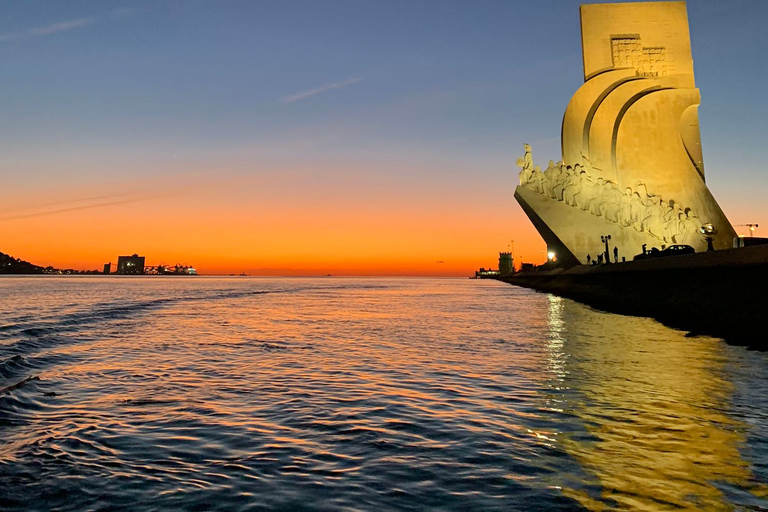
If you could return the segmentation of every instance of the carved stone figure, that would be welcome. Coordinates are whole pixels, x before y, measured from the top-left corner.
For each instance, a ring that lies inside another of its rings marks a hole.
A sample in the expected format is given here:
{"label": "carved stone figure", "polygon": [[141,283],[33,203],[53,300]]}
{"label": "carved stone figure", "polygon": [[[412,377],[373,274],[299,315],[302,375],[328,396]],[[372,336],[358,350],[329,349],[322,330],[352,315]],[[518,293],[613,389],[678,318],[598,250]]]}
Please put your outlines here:
{"label": "carved stone figure", "polygon": [[563,188],[563,200],[567,205],[576,206],[575,194],[580,190],[580,182],[581,166],[577,164],[573,167],[573,171],[569,176]]}
{"label": "carved stone figure", "polygon": [[630,187],[626,187],[625,191],[621,198],[620,208],[617,217],[618,222],[624,226],[630,226],[632,219],[631,211],[632,199],[632,191]]}
{"label": "carved stone figure", "polygon": [[603,201],[600,206],[600,210],[603,217],[612,222],[619,222],[619,213],[622,207],[623,195],[616,184],[611,182],[606,182],[603,191]]}
{"label": "carved stone figure", "polygon": [[675,236],[678,232],[678,218],[675,209],[675,200],[670,200],[663,215],[664,226],[663,229],[663,238],[668,244],[675,243]]}
{"label": "carved stone figure", "polygon": [[605,181],[599,176],[593,184],[592,191],[592,196],[589,202],[588,208],[588,212],[597,216],[602,216],[601,206],[605,200]]}
{"label": "carved stone figure", "polygon": [[566,166],[564,172],[561,172],[558,178],[556,185],[553,186],[553,194],[555,199],[559,201],[563,201],[564,190],[572,175],[573,171],[572,166]]}
{"label": "carved stone figure", "polygon": [[638,181],[635,185],[635,189],[638,194],[643,198],[651,197],[651,194],[648,193],[647,186],[642,181]]}
{"label": "carved stone figure", "polygon": [[636,231],[644,231],[643,221],[645,217],[645,209],[646,207],[638,192],[634,192],[631,197],[630,214],[631,219],[630,224]]}
{"label": "carved stone figure", "polygon": [[646,232],[657,238],[662,239],[663,235],[662,231],[663,223],[663,211],[661,205],[662,201],[660,197],[654,196],[649,198],[645,211],[645,216],[643,223]]}
{"label": "carved stone figure", "polygon": [[588,212],[591,200],[594,196],[594,183],[586,170],[581,172],[579,179],[579,189],[575,198],[577,204],[580,209]]}
{"label": "carved stone figure", "polygon": [[699,229],[703,224],[703,223],[700,218],[696,215],[694,213],[690,208],[685,209],[686,217],[690,220],[697,231],[697,233]]}
{"label": "carved stone figure", "polygon": [[550,164],[545,172],[546,184],[546,194],[553,199],[558,199],[556,192],[557,186],[563,173],[562,162],[557,165],[553,165],[550,159]]}
{"label": "carved stone figure", "polygon": [[699,226],[696,226],[692,220],[684,213],[680,213],[678,222],[679,236],[678,242],[684,244],[690,245],[699,233],[698,230]]}
{"label": "carved stone figure", "polygon": [[525,142],[524,147],[524,156],[517,159],[516,165],[522,168],[519,174],[520,181],[520,185],[524,186],[529,182],[534,171],[534,167],[531,146]]}

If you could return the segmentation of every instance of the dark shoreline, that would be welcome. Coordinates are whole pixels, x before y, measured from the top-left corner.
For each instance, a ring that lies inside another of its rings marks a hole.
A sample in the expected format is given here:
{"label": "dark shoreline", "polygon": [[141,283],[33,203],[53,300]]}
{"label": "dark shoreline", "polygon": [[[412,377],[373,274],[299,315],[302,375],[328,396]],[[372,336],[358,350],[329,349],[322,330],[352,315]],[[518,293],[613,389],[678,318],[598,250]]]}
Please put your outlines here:
{"label": "dark shoreline", "polygon": [[572,299],[604,311],[628,315],[651,317],[668,326],[688,331],[693,335],[708,335],[722,338],[729,342],[768,351],[768,245],[704,253],[594,266],[578,266],[571,269],[520,273],[495,279],[511,284]]}

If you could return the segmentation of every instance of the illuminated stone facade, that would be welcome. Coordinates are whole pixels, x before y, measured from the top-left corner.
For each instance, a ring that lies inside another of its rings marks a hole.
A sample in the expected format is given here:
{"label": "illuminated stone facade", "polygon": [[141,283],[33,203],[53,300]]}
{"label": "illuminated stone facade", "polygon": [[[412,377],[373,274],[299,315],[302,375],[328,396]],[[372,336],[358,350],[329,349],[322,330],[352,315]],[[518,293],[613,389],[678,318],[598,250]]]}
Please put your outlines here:
{"label": "illuminated stone facade", "polygon": [[729,248],[736,234],[706,186],[698,119],[699,91],[695,85],[685,2],[642,2],[636,3],[582,5],[581,10],[584,84],[573,96],[566,110],[562,127],[562,162],[551,162],[543,172],[534,163],[530,146],[524,145],[524,155],[516,163],[522,168],[515,196],[548,245],[566,263],[586,263],[587,254],[594,258],[603,248],[600,237],[608,234],[626,257],[640,252],[644,244],[649,247],[676,244],[692,245],[697,251],[706,250],[706,241],[698,231],[702,224],[711,223],[719,230],[714,242],[715,248]]}

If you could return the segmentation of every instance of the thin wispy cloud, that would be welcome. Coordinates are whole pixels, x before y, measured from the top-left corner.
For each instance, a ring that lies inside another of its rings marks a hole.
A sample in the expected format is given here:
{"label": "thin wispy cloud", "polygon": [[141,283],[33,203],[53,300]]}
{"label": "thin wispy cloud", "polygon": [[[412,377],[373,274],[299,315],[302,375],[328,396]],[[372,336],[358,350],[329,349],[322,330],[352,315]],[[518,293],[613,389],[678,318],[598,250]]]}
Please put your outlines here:
{"label": "thin wispy cloud", "polygon": [[87,205],[77,206],[70,207],[17,215],[13,215],[5,217],[0,217],[0,222],[46,216],[69,212],[112,206],[132,203],[144,200],[146,199],[126,199],[128,200],[96,203]]}
{"label": "thin wispy cloud", "polygon": [[[0,222],[9,221],[39,217],[44,217],[71,212],[116,206],[159,199],[163,199],[188,192],[182,189],[181,191],[162,192],[146,194],[139,193],[130,195],[126,194],[113,194],[93,197],[89,204],[85,204],[53,208],[42,208],[37,211],[0,216]],[[65,201],[46,203],[50,205],[62,204],[70,202],[90,201],[87,199],[80,199],[78,200]],[[121,199],[115,199],[107,201],[95,200],[96,199],[113,197],[117,198],[121,196],[128,196]]]}
{"label": "thin wispy cloud", "polygon": [[41,203],[36,204],[24,209],[35,210],[40,210],[41,208],[72,203],[89,203],[95,201],[106,199],[111,199],[128,196],[130,193],[115,193],[111,194],[107,194],[92,196],[69,199],[65,199]]}
{"label": "thin wispy cloud", "polygon": [[[51,216],[84,210],[98,209],[141,202],[161,200],[197,193],[202,191],[209,192],[224,183],[219,172],[212,173],[192,173],[186,172],[182,175],[187,178],[195,178],[191,183],[179,184],[179,175],[173,174],[157,179],[158,190],[148,192],[141,190],[94,195],[86,197],[65,198],[36,204],[29,207],[16,208],[9,210],[0,208],[0,223],[10,221]],[[122,187],[136,188],[136,184],[126,183]]]}
{"label": "thin wispy cloud", "polygon": [[305,99],[333,90],[342,88],[357,83],[362,82],[364,78],[358,77],[352,79],[324,85],[320,87],[309,90],[292,95],[284,97],[280,100],[284,103],[291,103]]}
{"label": "thin wispy cloud", "polygon": [[[77,19],[61,21],[42,26],[32,28],[19,32],[4,34],[0,34],[0,42],[51,35],[78,29],[97,23],[100,18],[96,17],[86,17]],[[112,18],[118,18],[130,15],[137,11],[132,8],[118,8],[110,12],[108,16]]]}
{"label": "thin wispy cloud", "polygon": [[94,18],[82,18],[80,19],[58,22],[48,25],[39,27],[35,27],[21,32],[5,34],[0,35],[0,42],[49,35],[76,29],[92,24],[97,20]]}
{"label": "thin wispy cloud", "polygon": [[43,27],[33,28],[25,32],[25,34],[33,36],[47,35],[76,29],[96,22],[94,18],[83,18],[81,19],[54,23]]}

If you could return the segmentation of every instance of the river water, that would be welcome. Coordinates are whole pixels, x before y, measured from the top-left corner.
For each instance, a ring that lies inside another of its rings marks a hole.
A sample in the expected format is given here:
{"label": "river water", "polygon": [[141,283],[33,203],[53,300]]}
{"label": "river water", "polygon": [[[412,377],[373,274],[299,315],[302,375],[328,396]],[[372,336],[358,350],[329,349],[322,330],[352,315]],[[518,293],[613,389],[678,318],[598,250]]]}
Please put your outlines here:
{"label": "river water", "polygon": [[768,355],[664,327],[653,320],[602,313],[575,302],[492,281],[462,279],[63,277],[0,278],[0,511],[170,510],[465,510],[766,510],[768,500]]}

